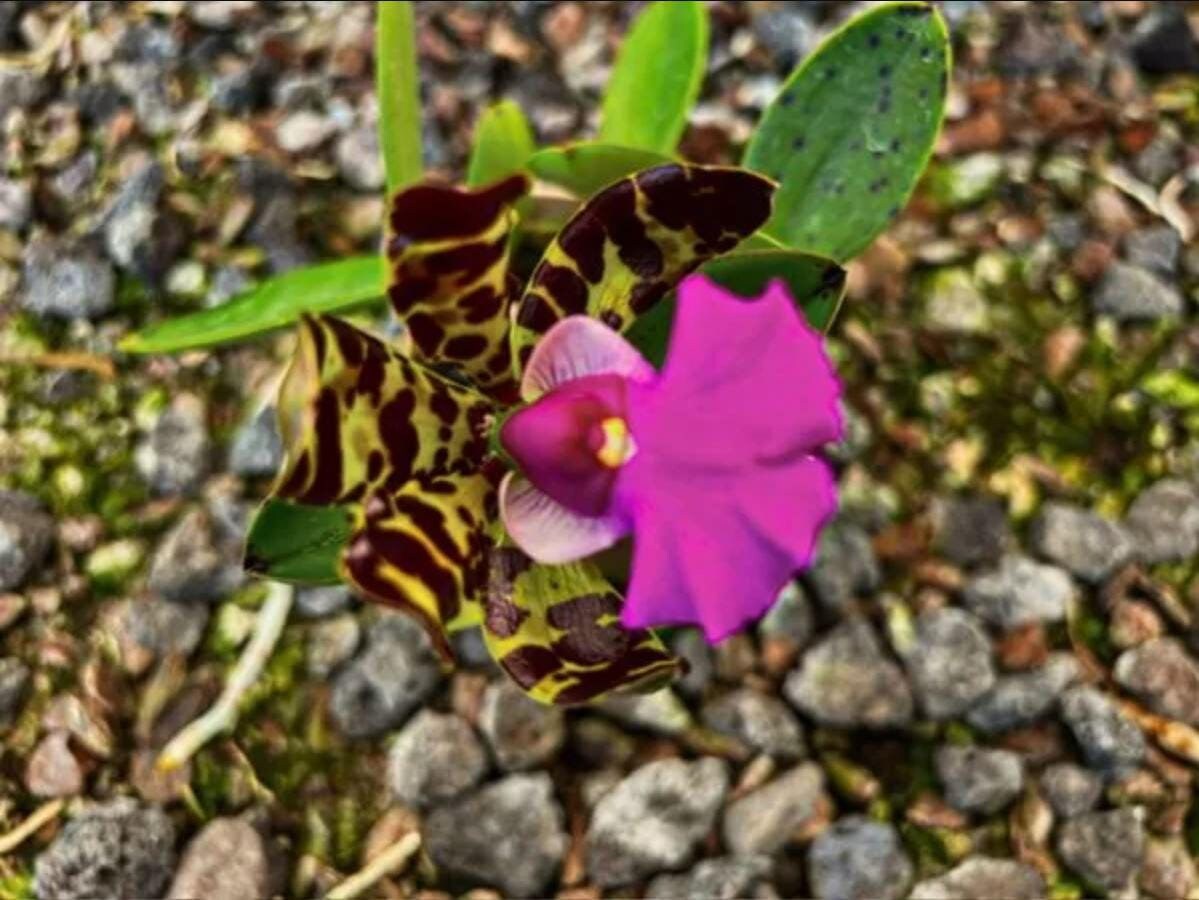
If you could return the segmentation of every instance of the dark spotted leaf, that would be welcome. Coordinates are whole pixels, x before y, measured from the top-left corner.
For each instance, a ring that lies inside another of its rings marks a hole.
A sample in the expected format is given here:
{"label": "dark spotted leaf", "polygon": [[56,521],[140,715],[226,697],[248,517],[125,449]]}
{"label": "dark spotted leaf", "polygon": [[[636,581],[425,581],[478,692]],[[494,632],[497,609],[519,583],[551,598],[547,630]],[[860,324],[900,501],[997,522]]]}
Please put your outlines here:
{"label": "dark spotted leaf", "polygon": [[352,532],[351,511],[342,507],[298,504],[270,497],[257,512],[250,526],[246,543],[245,566],[247,570],[276,580],[303,585],[335,584],[341,581],[339,565],[342,552]]}
{"label": "dark spotted leaf", "polygon": [[668,153],[674,151],[685,128],[688,117],[698,95],[706,67],[709,31],[706,5],[694,0],[671,0],[652,3],[638,16],[622,45],[604,97],[599,138],[602,142]]}
{"label": "dark spotted leaf", "polygon": [[490,584],[484,606],[483,632],[489,651],[503,669],[532,698],[546,704],[567,705],[587,703],[619,691],[650,691],[666,685],[678,673],[680,664],[652,631],[623,629],[618,622],[622,600],[591,561],[552,566],[534,563],[521,551],[508,547],[492,552]]}
{"label": "dark spotted leaf", "polygon": [[929,160],[943,117],[950,62],[948,36],[944,22],[930,4],[905,2],[876,7],[852,20],[803,61],[766,110],[747,148],[743,164],[780,182],[773,215],[766,230],[790,246],[841,261],[850,260],[882,232],[906,202]]}
{"label": "dark spotted leaf", "polygon": [[[702,272],[733,292],[745,297],[759,296],[771,280],[780,279],[786,283],[797,305],[813,328],[828,330],[844,292],[846,271],[831,260],[790,250],[789,249],[738,251],[710,261],[701,268]],[[660,367],[665,357],[676,303],[673,294],[637,320],[626,335],[650,362]]]}
{"label": "dark spotted leaf", "polygon": [[345,311],[381,297],[384,293],[385,265],[381,256],[370,255],[298,269],[267,280],[222,305],[158,323],[123,339],[119,349],[132,353],[162,353],[229,343],[292,324],[305,312],[314,313]]}
{"label": "dark spotted leaf", "polygon": [[539,179],[562,187],[583,198],[590,197],[611,184],[636,172],[671,162],[670,156],[655,151],[623,146],[593,142],[582,142],[539,150],[528,158],[528,169]]}
{"label": "dark spotted leaf", "polygon": [[467,184],[472,188],[498,181],[521,171],[536,149],[534,138],[527,119],[519,106],[511,100],[502,100],[485,110],[475,127],[474,142],[468,167]]}

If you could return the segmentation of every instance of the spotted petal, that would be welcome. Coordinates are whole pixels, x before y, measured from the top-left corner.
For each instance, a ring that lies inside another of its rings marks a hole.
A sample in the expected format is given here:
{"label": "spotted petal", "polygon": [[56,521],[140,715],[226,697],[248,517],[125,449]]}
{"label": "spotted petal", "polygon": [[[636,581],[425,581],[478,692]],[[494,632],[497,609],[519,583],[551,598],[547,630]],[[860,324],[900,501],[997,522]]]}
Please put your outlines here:
{"label": "spotted petal", "polygon": [[506,402],[514,399],[515,387],[508,337],[511,282],[508,271],[509,239],[517,218],[513,206],[530,188],[527,177],[516,175],[477,190],[461,190],[450,186],[423,184],[402,191],[392,200],[385,248],[390,268],[388,295],[397,314],[407,325],[419,358],[432,365],[449,364],[461,370],[483,391]]}
{"label": "spotted petal", "polygon": [[674,288],[679,279],[713,257],[727,252],[759,228],[770,215],[774,183],[759,175],[735,168],[671,164],[648,169],[615,183],[587,201],[546,250],[519,304],[512,334],[514,350],[523,366],[538,338],[560,319],[577,314],[588,314],[618,331],[624,330]]}
{"label": "spotted petal", "polygon": [[559,566],[537,565],[520,551],[509,547],[493,551],[490,586],[485,604],[484,637],[493,656],[512,679],[534,699],[546,704],[569,705],[591,702],[618,691],[650,691],[665,685],[680,671],[681,664],[651,631],[623,628],[618,620],[621,598],[591,563],[582,562]]}

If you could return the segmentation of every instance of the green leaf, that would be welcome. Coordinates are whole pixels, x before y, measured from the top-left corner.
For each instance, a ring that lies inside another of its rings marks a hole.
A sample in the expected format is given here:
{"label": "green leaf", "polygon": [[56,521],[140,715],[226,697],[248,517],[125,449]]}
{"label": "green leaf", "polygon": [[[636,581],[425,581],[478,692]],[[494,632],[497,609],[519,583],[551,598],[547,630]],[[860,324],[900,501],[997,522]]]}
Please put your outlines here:
{"label": "green leaf", "polygon": [[342,507],[306,505],[270,498],[259,510],[249,528],[244,565],[247,570],[281,581],[309,585],[338,583],[342,580],[339,573],[340,556],[352,532],[352,520],[349,512]]}
{"label": "green leaf", "polygon": [[670,162],[672,158],[662,153],[638,148],[592,142],[581,142],[568,145],[543,149],[530,156],[526,166],[537,178],[562,187],[583,198],[588,198],[613,183],[636,172]]}
{"label": "green leaf", "polygon": [[474,143],[468,167],[467,186],[474,187],[492,183],[523,170],[529,158],[536,150],[533,133],[521,108],[514,101],[504,100],[493,105],[484,111],[475,128]]}
{"label": "green leaf", "polygon": [[347,309],[382,296],[386,275],[383,258],[373,254],[294,270],[268,280],[222,305],[159,323],[127,337],[119,344],[122,351],[133,353],[152,353],[171,352],[226,343],[247,338],[295,322],[302,312],[333,312]]}
{"label": "green leaf", "polygon": [[705,4],[689,0],[685,2],[654,2],[638,16],[621,48],[604,97],[599,137],[602,142],[669,153],[674,151],[683,133],[691,109],[698,95],[707,63],[708,41],[708,20]]}
{"label": "green leaf", "polygon": [[423,173],[419,79],[416,57],[413,3],[402,0],[387,0],[377,4],[376,55],[376,85],[379,107],[380,146],[384,157],[388,193],[392,194],[404,187],[421,179]]}
{"label": "green leaf", "polygon": [[[736,251],[735,253],[709,261],[700,270],[726,288],[744,297],[759,296],[771,280],[782,279],[787,285],[795,301],[813,328],[827,330],[833,319],[845,289],[845,270],[831,260],[787,249]],[[639,318],[625,335],[655,367],[661,367],[665,357],[677,299],[672,295]]]}
{"label": "green leaf", "polygon": [[747,148],[744,164],[780,181],[773,217],[765,229],[788,245],[842,261],[852,258],[882,232],[906,202],[928,162],[942,122],[950,61],[947,28],[939,15],[929,4],[904,2],[877,7],[847,23],[796,69],[764,114]]}

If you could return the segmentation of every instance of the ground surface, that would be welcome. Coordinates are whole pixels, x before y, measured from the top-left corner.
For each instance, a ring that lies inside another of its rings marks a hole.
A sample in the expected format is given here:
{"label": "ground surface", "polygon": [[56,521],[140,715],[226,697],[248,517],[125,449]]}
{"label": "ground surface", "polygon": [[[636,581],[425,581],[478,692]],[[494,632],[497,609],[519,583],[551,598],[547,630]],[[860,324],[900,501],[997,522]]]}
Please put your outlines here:
{"label": "ground surface", "polygon": [[[252,628],[262,592],[240,579],[239,533],[279,458],[269,419],[258,415],[290,338],[162,359],[114,355],[115,342],[142,322],[221,301],[263,274],[375,247],[382,209],[371,74],[372,6],[361,3],[0,3],[0,440],[0,573],[0,836],[56,797],[70,802],[0,860],[0,897],[319,895],[422,822],[431,862],[371,889],[378,897],[483,887],[506,894],[879,897],[1120,896],[1197,896],[1199,743],[1199,245],[1195,245],[1199,50],[1180,3],[945,3],[958,59],[945,138],[927,180],[903,218],[857,264],[833,344],[847,384],[851,436],[838,451],[844,512],[822,542],[817,567],[758,629],[713,649],[681,636],[693,671],[673,692],[566,713],[533,707],[508,689],[468,638],[460,672],[439,678],[416,631],[336,590],[305,593],[234,734],[212,743],[172,778],[155,775],[150,762],[169,737],[211,703]],[[420,3],[428,166],[451,178],[461,173],[475,113],[500,95],[521,101],[545,143],[589,133],[612,53],[634,3]],[[694,159],[731,161],[783,74],[852,7],[838,4],[715,3],[710,77],[684,149]]]}

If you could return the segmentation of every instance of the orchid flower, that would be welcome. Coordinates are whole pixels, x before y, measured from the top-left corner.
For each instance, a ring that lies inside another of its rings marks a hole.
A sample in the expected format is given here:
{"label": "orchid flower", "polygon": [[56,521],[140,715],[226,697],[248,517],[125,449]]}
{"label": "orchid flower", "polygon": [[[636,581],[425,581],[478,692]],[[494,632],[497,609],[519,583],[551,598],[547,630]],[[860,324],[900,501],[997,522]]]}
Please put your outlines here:
{"label": "orchid flower", "polygon": [[[340,575],[363,595],[417,616],[448,661],[450,633],[480,623],[489,649],[506,672],[536,700],[561,704],[587,702],[617,690],[646,690],[667,682],[681,667],[650,627],[695,622],[715,641],[764,612],[788,578],[809,561],[818,530],[834,508],[833,481],[816,452],[840,435],[836,378],[816,336],[778,283],[758,299],[740,299],[691,272],[754,233],[769,218],[774,183],[747,170],[671,164],[623,178],[588,201],[550,244],[522,294],[508,266],[515,203],[529,188],[521,175],[472,192],[424,183],[393,199],[385,248],[392,268],[388,299],[405,326],[406,340],[391,344],[329,315],[303,318],[296,355],[281,387],[279,411],[287,458],[273,494],[291,503],[342,508],[352,520],[352,532],[340,555]],[[667,361],[659,374],[621,334],[676,290],[677,308]],[[604,577],[591,555],[631,534],[634,554],[627,601]]]}

